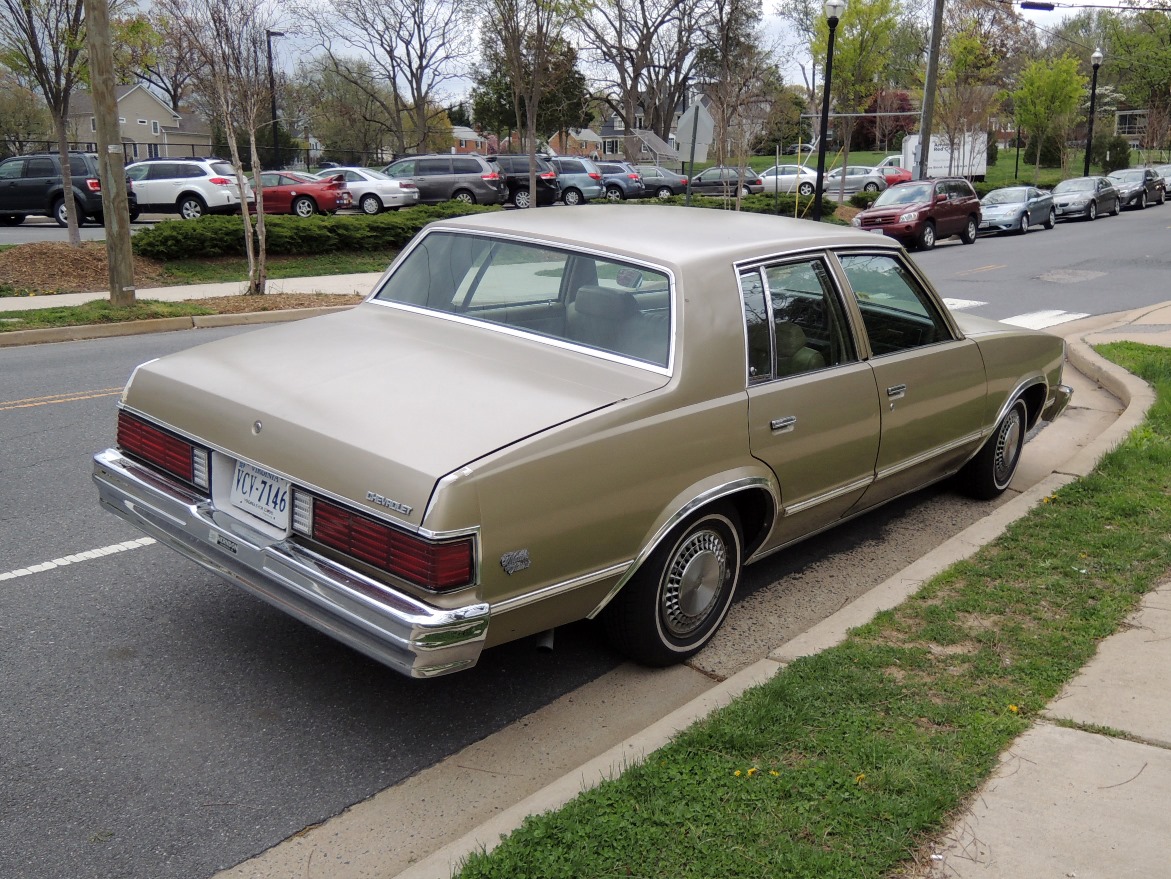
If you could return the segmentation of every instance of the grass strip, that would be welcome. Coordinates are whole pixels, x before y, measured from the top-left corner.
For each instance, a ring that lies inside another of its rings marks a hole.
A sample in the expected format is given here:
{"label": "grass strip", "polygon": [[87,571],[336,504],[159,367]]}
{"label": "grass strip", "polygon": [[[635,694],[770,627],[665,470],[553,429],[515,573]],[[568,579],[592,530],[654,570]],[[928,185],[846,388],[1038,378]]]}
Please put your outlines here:
{"label": "grass strip", "polygon": [[0,333],[21,330],[114,323],[162,318],[214,314],[212,309],[183,302],[171,302],[152,300],[140,300],[130,307],[113,307],[108,300],[96,300],[80,305],[0,312]]}
{"label": "grass strip", "polygon": [[[330,252],[317,254],[270,256],[266,259],[266,272],[269,279],[308,277],[356,273],[383,272],[399,253],[398,249],[386,249],[367,252]],[[179,259],[167,261],[163,267],[166,277],[173,284],[195,284],[246,281],[249,274],[245,257],[224,257]]]}
{"label": "grass strip", "polygon": [[1144,423],[1089,476],[1060,490],[977,554],[936,577],[905,603],[855,631],[841,645],[800,661],[680,735],[645,761],[551,813],[530,817],[492,852],[472,855],[459,877],[672,877],[770,877],[865,879],[896,875],[920,846],[936,835],[995,768],[1000,754],[1092,656],[1097,646],[1171,570],[1171,351],[1122,342],[1098,350],[1156,387],[1157,401]]}

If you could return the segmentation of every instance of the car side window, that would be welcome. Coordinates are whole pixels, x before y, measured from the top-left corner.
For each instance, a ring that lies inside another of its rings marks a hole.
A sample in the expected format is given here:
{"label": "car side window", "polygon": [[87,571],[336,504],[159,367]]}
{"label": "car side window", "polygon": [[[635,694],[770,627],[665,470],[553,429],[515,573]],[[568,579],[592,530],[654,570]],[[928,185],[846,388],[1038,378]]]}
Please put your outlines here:
{"label": "car side window", "polygon": [[482,169],[478,161],[474,158],[462,159],[454,156],[451,160],[453,173],[460,174],[482,174]]}
{"label": "car side window", "polygon": [[429,158],[427,159],[419,159],[417,163],[417,174],[420,176],[437,176],[451,173],[450,159],[446,158]]}
{"label": "car side window", "polygon": [[25,167],[24,176],[27,178],[36,178],[56,176],[57,172],[51,159],[44,157],[33,157],[28,159]]}
{"label": "car side window", "polygon": [[404,178],[414,176],[415,170],[415,160],[406,160],[394,164],[385,170],[387,175],[394,178]]}
{"label": "car side window", "polygon": [[15,179],[21,177],[25,163],[23,158],[8,160],[0,164],[0,179]]}
{"label": "car side window", "polygon": [[952,340],[952,334],[946,322],[928,293],[898,258],[890,254],[850,254],[838,256],[859,308],[873,354],[877,356],[897,353],[923,346]]}
{"label": "car side window", "polygon": [[840,302],[824,260],[809,259],[769,266],[741,274],[741,289],[747,331],[749,379],[754,382],[806,373],[856,360]]}

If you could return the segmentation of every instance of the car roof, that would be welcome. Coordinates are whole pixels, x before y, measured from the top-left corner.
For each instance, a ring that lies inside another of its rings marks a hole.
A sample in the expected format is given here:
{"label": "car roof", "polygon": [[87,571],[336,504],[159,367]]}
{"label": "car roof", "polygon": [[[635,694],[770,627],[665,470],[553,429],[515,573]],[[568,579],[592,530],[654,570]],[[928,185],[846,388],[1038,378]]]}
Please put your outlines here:
{"label": "car roof", "polygon": [[598,205],[586,210],[551,208],[485,213],[438,221],[431,226],[518,236],[578,248],[596,249],[638,260],[679,265],[715,260],[730,263],[761,256],[830,245],[856,245],[897,249],[898,242],[846,227],[765,214],[674,206],[644,205]]}

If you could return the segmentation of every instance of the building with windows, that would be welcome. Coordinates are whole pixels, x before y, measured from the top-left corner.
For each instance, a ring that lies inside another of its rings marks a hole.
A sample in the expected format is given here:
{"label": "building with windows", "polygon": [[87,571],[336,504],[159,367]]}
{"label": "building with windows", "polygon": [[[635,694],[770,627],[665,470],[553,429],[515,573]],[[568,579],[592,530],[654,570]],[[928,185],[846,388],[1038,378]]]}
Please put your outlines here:
{"label": "building with windows", "polygon": [[[141,84],[118,86],[115,92],[119,125],[127,163],[138,159],[158,157],[205,156],[212,153],[212,130],[205,121],[190,112],[175,112],[167,103]],[[70,140],[91,151],[96,150],[96,121],[92,96],[86,92],[78,92],[72,96],[68,122]]]}

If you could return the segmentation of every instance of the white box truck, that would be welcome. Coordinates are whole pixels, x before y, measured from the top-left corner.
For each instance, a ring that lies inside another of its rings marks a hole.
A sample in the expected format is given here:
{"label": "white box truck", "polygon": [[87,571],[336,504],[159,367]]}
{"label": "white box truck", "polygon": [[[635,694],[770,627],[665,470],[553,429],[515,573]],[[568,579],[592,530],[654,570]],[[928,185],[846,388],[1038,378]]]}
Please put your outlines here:
{"label": "white box truck", "polygon": [[[946,136],[939,134],[932,135],[930,155],[923,157],[927,168],[926,177],[960,176],[979,181],[984,179],[987,169],[987,134],[983,132],[973,132],[963,135],[954,154]],[[900,159],[899,166],[913,171],[920,137],[915,134],[904,137],[901,157],[889,156],[881,164],[895,164],[894,159]]]}

